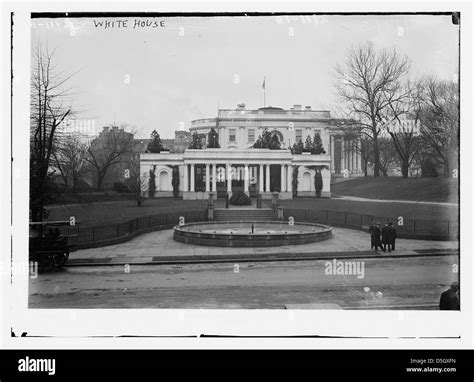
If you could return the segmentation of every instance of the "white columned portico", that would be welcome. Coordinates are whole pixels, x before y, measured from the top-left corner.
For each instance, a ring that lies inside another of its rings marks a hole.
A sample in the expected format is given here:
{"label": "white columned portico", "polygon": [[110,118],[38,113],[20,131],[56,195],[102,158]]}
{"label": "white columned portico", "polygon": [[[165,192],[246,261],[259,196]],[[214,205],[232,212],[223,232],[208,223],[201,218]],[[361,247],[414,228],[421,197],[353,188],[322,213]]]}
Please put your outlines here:
{"label": "white columned portico", "polygon": [[193,164],[191,164],[190,188],[190,192],[195,192],[195,165]]}
{"label": "white columned portico", "polygon": [[[258,192],[264,200],[270,199],[273,191],[279,192],[282,200],[293,198],[295,169],[300,168],[301,196],[312,196],[309,190],[312,184],[304,167],[325,166],[329,169],[331,159],[329,154],[314,155],[292,154],[290,150],[251,149],[206,149],[204,150],[187,150],[183,153],[174,153],[158,154],[146,153],[141,159],[142,173],[149,170],[150,166],[157,166],[157,178],[166,179],[162,172],[168,171],[167,167],[174,165],[179,166],[180,178],[180,192],[185,200],[207,200],[212,192],[216,195],[219,191],[219,196],[232,195],[233,190],[240,189],[249,195]],[[335,146],[335,161],[339,170],[339,144],[340,136],[336,136],[335,142],[329,142],[327,137],[325,138],[326,146]],[[159,196],[168,197],[171,193],[171,189],[168,184],[168,189],[164,188],[163,193]],[[349,150],[344,147],[347,156]],[[279,171],[277,166],[281,166]],[[240,171],[236,171],[237,166]]]}
{"label": "white columned portico", "polygon": [[217,192],[217,166],[216,164],[212,164],[212,192]]}
{"label": "white columned portico", "polygon": [[210,192],[210,166],[207,162],[206,165],[206,192]]}
{"label": "white columned portico", "polygon": [[188,184],[188,165],[186,164],[184,165],[183,184],[183,192],[187,192],[189,191]]}
{"label": "white columned portico", "polygon": [[244,166],[244,190],[245,194],[249,195],[249,166],[250,165],[246,164]]}
{"label": "white columned portico", "polygon": [[281,165],[281,171],[280,188],[280,192],[286,192],[286,184],[285,169],[286,165],[282,164]]}
{"label": "white columned portico", "polygon": [[266,192],[270,192],[270,165],[268,164],[266,164],[266,186],[265,190]]}

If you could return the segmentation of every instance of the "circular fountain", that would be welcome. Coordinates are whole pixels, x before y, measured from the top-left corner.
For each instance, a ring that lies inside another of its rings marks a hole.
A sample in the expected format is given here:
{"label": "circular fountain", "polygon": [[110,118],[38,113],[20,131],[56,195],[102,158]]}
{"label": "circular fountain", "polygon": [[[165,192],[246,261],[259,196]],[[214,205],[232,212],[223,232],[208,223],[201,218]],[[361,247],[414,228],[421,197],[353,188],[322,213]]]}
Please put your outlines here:
{"label": "circular fountain", "polygon": [[240,222],[204,222],[184,224],[179,226],[174,226],[174,240],[184,243],[207,246],[230,247],[262,247],[306,244],[326,240],[332,237],[332,228],[328,226],[320,224],[304,223],[294,223],[292,226],[285,222],[271,221],[265,222],[244,221]]}

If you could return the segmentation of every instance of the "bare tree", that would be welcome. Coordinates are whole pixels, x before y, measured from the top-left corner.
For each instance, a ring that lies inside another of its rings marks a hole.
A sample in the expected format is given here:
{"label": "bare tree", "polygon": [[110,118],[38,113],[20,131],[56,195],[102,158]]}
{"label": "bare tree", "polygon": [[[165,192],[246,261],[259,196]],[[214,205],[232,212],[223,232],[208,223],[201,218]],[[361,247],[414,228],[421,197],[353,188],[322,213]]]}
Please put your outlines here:
{"label": "bare tree", "polygon": [[138,206],[140,207],[144,200],[142,193],[146,189],[147,179],[146,173],[143,175],[140,174],[140,161],[132,158],[127,162],[126,168],[124,171],[125,184],[136,201]]}
{"label": "bare tree", "polygon": [[350,115],[359,118],[363,133],[370,139],[373,146],[374,170],[374,177],[379,177],[380,171],[379,136],[386,122],[395,118],[393,105],[404,100],[407,96],[401,83],[404,78],[408,73],[409,67],[408,58],[402,57],[394,50],[390,52],[383,50],[376,51],[371,42],[357,47],[353,47],[349,52],[346,59],[345,66],[336,66],[337,90],[341,100],[349,110]]}
{"label": "bare tree", "polygon": [[54,165],[58,170],[65,186],[66,190],[71,186],[72,193],[76,192],[78,183],[83,176],[86,170],[86,158],[88,151],[88,144],[79,136],[74,134],[70,134],[61,139],[61,140],[52,154],[54,159]]}
{"label": "bare tree", "polygon": [[368,175],[368,166],[371,161],[373,161],[373,146],[370,141],[370,140],[366,138],[362,138],[360,142],[360,151],[361,159],[363,167],[364,175],[366,178]]}
{"label": "bare tree", "polygon": [[417,80],[414,84],[407,82],[405,93],[408,96],[400,102],[389,105],[392,109],[391,121],[387,121],[386,130],[392,139],[393,144],[400,159],[402,177],[407,178],[409,174],[409,169],[417,153],[419,147],[418,140],[420,120],[423,104],[423,96],[424,90],[421,82]]}
{"label": "bare tree", "polygon": [[388,176],[388,171],[391,165],[395,163],[397,158],[397,152],[390,138],[381,138],[379,144],[380,142],[380,169],[384,177]]}
{"label": "bare tree", "polygon": [[52,156],[61,125],[66,118],[72,114],[72,107],[67,104],[68,90],[65,86],[71,75],[66,75],[62,72],[57,71],[53,64],[54,52],[43,48],[38,44],[33,55],[30,91],[30,208],[32,221],[43,221],[47,182],[53,171],[51,167]]}
{"label": "bare tree", "polygon": [[113,126],[106,134],[95,139],[91,143],[88,148],[88,154],[85,159],[91,166],[95,173],[97,190],[101,190],[103,182],[107,174],[111,167],[119,163],[123,163],[127,161],[133,150],[133,133],[125,132],[123,128],[119,129],[117,127]]}
{"label": "bare tree", "polygon": [[458,140],[459,126],[459,88],[457,83],[437,80],[433,78],[427,78],[424,82],[424,100],[420,118],[421,123],[420,132],[427,145],[431,150],[433,159],[444,166],[444,171],[445,175],[449,174],[452,169],[452,163],[455,159],[459,142]]}

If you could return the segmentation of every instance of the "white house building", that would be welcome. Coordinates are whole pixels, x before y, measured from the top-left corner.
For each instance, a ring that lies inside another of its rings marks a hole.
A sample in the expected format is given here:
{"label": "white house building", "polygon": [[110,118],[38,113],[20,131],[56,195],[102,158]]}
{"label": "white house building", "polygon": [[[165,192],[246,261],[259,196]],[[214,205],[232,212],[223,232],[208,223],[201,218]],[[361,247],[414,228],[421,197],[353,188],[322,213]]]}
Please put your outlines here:
{"label": "white house building", "polygon": [[[156,196],[173,196],[173,168],[178,169],[175,174],[179,179],[179,195],[186,199],[207,199],[212,191],[219,198],[241,189],[250,196],[261,194],[263,198],[270,199],[273,192],[278,192],[281,199],[290,199],[296,196],[315,196],[315,173],[321,171],[322,183],[321,197],[330,197],[331,176],[358,176],[361,172],[360,140],[356,137],[349,137],[343,128],[343,122],[331,118],[329,111],[312,110],[308,105],[303,110],[300,104],[288,110],[274,107],[266,107],[255,110],[247,110],[244,104],[240,104],[235,110],[220,109],[216,118],[192,120],[190,130],[192,134],[197,133],[201,138],[204,148],[195,150],[187,149],[182,153],[161,152],[157,154],[145,153],[140,154],[140,172],[144,178],[148,178],[151,170],[155,173]],[[320,135],[325,154],[315,155],[308,153],[292,154],[290,148],[299,141],[305,142],[307,136],[313,138],[316,133]],[[281,150],[259,149],[251,148],[265,129],[275,134],[280,142]],[[219,148],[206,148],[208,134],[213,127],[218,134]],[[147,185],[143,191],[144,195],[148,195],[148,182],[143,182]]]}

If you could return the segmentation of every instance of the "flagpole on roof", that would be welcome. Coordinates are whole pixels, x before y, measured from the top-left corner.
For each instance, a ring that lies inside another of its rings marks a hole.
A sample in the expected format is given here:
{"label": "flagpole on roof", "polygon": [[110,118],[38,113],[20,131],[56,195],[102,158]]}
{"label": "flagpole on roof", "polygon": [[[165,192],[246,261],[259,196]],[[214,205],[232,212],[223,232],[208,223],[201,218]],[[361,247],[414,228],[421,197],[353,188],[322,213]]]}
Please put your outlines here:
{"label": "flagpole on roof", "polygon": [[262,86],[264,94],[263,93],[263,97],[264,101],[263,104],[264,108],[266,106],[265,91],[266,86],[265,81],[265,75],[264,78]]}

